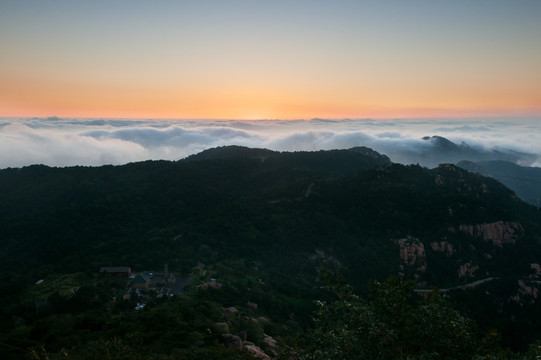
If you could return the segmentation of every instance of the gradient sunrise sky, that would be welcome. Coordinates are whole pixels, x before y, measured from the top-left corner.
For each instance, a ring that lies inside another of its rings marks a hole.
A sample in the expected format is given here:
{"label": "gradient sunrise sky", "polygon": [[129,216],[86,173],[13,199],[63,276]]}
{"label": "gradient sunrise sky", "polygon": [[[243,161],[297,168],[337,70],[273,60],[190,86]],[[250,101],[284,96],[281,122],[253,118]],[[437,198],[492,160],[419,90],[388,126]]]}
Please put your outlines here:
{"label": "gradient sunrise sky", "polygon": [[541,0],[432,0],[324,1],[314,0],[234,1],[94,0],[90,1],[0,0],[0,117],[30,116],[225,119],[292,118],[349,118],[523,116],[541,116]]}

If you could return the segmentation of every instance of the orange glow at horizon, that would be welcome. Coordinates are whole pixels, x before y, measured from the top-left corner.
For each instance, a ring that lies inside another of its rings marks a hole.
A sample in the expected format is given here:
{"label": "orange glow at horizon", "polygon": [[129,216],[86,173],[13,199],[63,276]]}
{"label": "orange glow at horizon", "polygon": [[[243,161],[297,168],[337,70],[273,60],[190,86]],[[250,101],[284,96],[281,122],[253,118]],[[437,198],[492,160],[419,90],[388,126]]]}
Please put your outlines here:
{"label": "orange glow at horizon", "polygon": [[520,6],[502,2],[497,6],[482,2],[423,2],[413,5],[403,1],[371,2],[276,1],[269,2],[189,2],[135,2],[129,7],[111,1],[83,2],[10,2],[3,5],[0,15],[0,117],[48,117],[231,119],[390,118],[541,116],[541,49],[538,45],[541,37],[541,2],[526,2]]}
{"label": "orange glow at horizon", "polygon": [[139,118],[232,119],[248,120],[263,119],[353,118],[422,118],[427,117],[516,116],[541,115],[541,86],[515,86],[515,89],[499,88],[483,89],[479,85],[464,89],[458,84],[449,84],[445,87],[433,85],[422,87],[412,83],[401,84],[391,87],[374,83],[370,86],[356,87],[350,83],[330,86],[331,90],[317,88],[309,84],[273,84],[271,79],[267,81],[268,86],[262,87],[246,81],[233,84],[231,80],[219,86],[214,85],[204,86],[208,81],[191,88],[173,83],[132,83],[127,85],[111,82],[96,82],[76,80],[69,82],[37,77],[12,76],[4,78],[0,85],[0,116],[11,117],[53,116],[66,117]]}

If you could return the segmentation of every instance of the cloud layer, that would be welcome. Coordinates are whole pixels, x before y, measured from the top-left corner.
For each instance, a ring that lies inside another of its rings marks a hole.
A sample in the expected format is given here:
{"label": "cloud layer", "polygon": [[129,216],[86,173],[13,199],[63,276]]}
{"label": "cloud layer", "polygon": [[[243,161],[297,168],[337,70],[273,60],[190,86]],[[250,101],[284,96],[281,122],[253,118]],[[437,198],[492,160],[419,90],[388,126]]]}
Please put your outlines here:
{"label": "cloud layer", "polygon": [[62,119],[54,117],[29,119],[9,118],[0,119],[0,168],[24,166],[34,164],[57,166],[120,164],[151,159],[177,160],[211,147],[227,145],[238,145],[284,151],[343,149],[358,146],[366,146],[387,155],[395,162],[416,163],[431,167],[441,162],[453,162],[465,159],[502,159],[514,161],[523,165],[540,166],[541,142],[537,141],[541,130],[540,119],[513,119],[489,120],[485,119],[453,120],[332,120],[320,119],[287,121],[275,120],[245,121],[187,120],[127,120],[105,119]]}

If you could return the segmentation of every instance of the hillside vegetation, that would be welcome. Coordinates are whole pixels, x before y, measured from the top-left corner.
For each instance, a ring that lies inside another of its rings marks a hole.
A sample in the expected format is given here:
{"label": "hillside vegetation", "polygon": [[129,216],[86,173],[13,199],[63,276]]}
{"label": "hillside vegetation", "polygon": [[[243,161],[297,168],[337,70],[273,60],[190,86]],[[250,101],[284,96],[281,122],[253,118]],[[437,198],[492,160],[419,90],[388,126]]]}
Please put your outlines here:
{"label": "hillside vegetation", "polygon": [[[325,316],[347,299],[321,274],[342,274],[356,295],[350,301],[375,293],[370,279],[382,282],[394,274],[400,277],[385,284],[404,295],[395,299],[419,309],[408,321],[431,309],[461,320],[468,333],[466,350],[455,349],[448,358],[463,358],[464,354],[486,356],[492,351],[504,357],[503,349],[532,353],[535,340],[541,340],[541,311],[538,299],[541,255],[541,215],[538,209],[519,200],[515,194],[499,182],[449,164],[432,169],[399,165],[367,148],[312,152],[285,153],[237,147],[211,149],[179,161],[149,161],[118,166],[52,168],[40,165],[0,170],[0,269],[3,298],[1,341],[10,357],[42,358],[66,355],[70,359],[102,357],[105,352],[116,358],[252,358],[259,350],[272,357],[296,355],[318,358],[307,344],[292,340],[304,335],[312,344],[330,328],[320,328],[312,320],[315,313]],[[161,269],[165,262],[175,274],[191,274],[192,282],[182,295],[156,298],[147,293],[144,310],[134,310],[137,300],[121,300],[129,282],[114,281],[97,273],[104,266],[128,266],[137,271]],[[446,341],[436,348],[408,347],[410,353],[388,357],[441,356]],[[443,298],[426,304],[420,295],[435,287],[442,289]],[[237,334],[245,344],[241,352],[224,345]],[[359,311],[374,311],[379,301],[356,304]],[[327,301],[328,310],[321,310],[313,300]],[[453,331],[444,327],[438,336],[445,337]],[[57,284],[37,291],[38,285]],[[391,328],[395,324],[375,317]],[[406,288],[399,284],[412,279]]]}

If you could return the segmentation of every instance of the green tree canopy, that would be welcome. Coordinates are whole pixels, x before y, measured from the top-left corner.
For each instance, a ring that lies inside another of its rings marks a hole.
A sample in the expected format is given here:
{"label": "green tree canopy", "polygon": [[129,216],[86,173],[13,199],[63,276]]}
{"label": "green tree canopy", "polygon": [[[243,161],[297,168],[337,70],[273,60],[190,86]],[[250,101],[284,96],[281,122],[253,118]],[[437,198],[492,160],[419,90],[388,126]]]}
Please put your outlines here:
{"label": "green tree canopy", "polygon": [[317,360],[340,359],[467,359],[476,354],[476,332],[473,322],[463,316],[437,291],[432,292],[426,300],[416,296],[413,291],[413,283],[397,277],[392,277],[383,283],[372,281],[369,287],[369,294],[366,300],[354,294],[347,285],[339,284],[336,288],[338,299],[331,303],[317,301],[318,309],[314,319],[314,327],[306,333],[300,344],[303,349],[300,353],[300,358]]}

